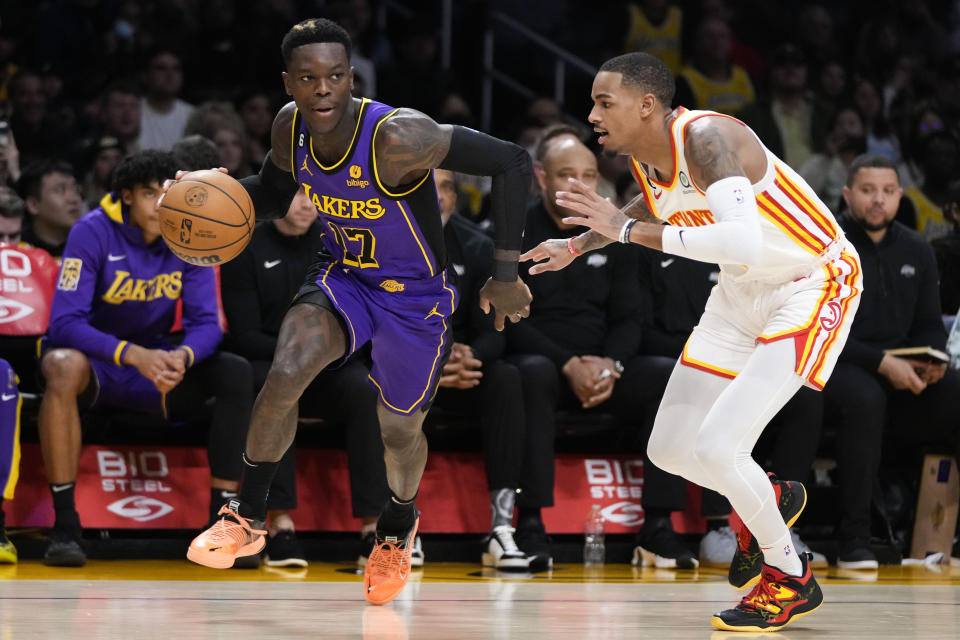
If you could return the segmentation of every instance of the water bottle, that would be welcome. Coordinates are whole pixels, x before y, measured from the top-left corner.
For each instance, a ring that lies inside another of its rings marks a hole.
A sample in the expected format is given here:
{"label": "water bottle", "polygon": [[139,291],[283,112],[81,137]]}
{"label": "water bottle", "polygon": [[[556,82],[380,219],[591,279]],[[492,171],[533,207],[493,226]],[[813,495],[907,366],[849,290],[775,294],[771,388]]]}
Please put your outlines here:
{"label": "water bottle", "polygon": [[585,566],[596,565],[603,565],[605,556],[604,527],[604,519],[599,505],[593,505],[590,512],[585,525],[585,539],[583,557]]}
{"label": "water bottle", "polygon": [[946,347],[947,351],[951,358],[950,367],[953,369],[960,369],[960,310],[958,310],[957,315],[954,320],[948,339]]}

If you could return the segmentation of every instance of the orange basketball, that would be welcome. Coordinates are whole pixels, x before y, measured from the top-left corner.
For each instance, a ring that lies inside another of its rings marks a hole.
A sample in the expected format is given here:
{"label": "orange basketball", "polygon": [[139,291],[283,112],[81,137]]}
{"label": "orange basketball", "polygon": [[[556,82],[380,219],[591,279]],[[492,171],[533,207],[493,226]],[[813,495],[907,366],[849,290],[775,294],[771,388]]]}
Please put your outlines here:
{"label": "orange basketball", "polygon": [[241,184],[226,174],[215,170],[202,170],[188,173],[170,187],[160,202],[160,226],[163,237],[172,252],[186,262],[197,265],[210,266],[225,263],[240,254],[250,241],[255,222],[255,215],[251,199]]}

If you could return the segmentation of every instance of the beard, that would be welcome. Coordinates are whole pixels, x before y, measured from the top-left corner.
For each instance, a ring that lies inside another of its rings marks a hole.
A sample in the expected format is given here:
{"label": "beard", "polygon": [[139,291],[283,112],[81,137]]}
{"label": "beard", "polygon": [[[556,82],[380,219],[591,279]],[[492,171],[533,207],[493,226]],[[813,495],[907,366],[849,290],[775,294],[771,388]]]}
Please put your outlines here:
{"label": "beard", "polygon": [[895,216],[888,219],[885,217],[878,222],[872,222],[864,216],[855,216],[855,218],[858,223],[864,230],[874,232],[888,229],[893,223]]}

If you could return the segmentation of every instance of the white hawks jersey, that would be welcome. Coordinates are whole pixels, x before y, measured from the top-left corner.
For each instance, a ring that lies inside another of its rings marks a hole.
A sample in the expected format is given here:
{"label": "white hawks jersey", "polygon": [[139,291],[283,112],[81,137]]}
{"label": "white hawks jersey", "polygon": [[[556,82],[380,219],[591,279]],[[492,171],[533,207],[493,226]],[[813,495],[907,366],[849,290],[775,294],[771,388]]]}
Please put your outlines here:
{"label": "white hawks jersey", "polygon": [[[753,187],[760,215],[762,246],[760,257],[755,265],[721,265],[721,270],[740,281],[763,280],[786,281],[810,272],[841,253],[842,231],[828,208],[801,177],[757,140],[767,157],[766,173]],[[641,186],[651,213],[672,225],[692,227],[717,223],[703,191],[693,182],[684,153],[687,125],[696,119],[707,116],[718,116],[732,119],[744,126],[739,120],[711,111],[692,111],[678,106],[677,116],[671,125],[671,139],[674,161],[674,173],[665,181],[659,180],[651,168],[631,157],[631,166],[635,178]]]}

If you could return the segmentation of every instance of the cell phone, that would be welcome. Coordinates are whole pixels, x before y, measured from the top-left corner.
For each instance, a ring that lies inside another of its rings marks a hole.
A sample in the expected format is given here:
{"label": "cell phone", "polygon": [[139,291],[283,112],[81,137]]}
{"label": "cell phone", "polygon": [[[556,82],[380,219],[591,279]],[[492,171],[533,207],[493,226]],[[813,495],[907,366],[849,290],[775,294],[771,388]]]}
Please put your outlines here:
{"label": "cell phone", "polygon": [[9,123],[5,121],[0,121],[0,146],[4,147],[8,145],[10,140],[9,131],[10,133]]}

